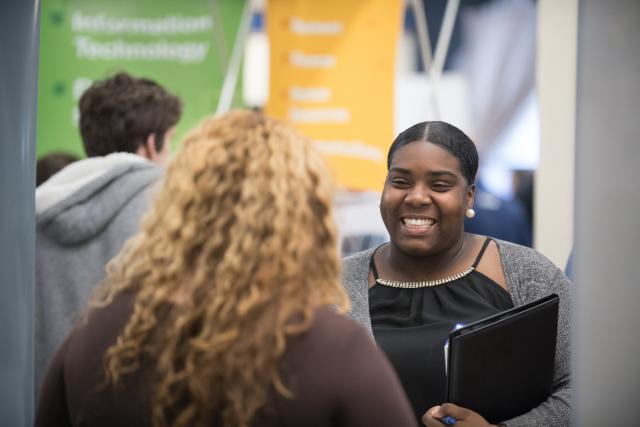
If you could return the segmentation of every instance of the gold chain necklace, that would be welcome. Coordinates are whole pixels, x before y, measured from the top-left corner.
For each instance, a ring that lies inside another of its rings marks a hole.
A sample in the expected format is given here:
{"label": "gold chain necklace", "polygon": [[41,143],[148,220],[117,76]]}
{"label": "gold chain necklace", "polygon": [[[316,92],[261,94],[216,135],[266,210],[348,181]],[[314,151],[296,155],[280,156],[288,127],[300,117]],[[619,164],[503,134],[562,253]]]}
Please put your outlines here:
{"label": "gold chain necklace", "polygon": [[395,281],[382,279],[380,278],[376,279],[376,282],[382,285],[390,287],[399,288],[419,288],[432,287],[451,282],[455,280],[459,279],[467,275],[476,269],[472,266],[462,272],[443,278],[435,280],[423,281]]}

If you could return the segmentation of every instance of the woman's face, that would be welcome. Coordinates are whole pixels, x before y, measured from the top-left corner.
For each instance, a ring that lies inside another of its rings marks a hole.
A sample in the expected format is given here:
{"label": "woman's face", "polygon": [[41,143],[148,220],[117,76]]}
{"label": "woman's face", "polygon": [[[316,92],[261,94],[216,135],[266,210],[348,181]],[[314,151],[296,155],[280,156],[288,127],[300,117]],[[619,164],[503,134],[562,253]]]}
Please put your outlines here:
{"label": "woman's face", "polygon": [[469,185],[462,174],[459,160],[440,146],[425,141],[415,141],[400,148],[393,156],[385,183],[380,206],[381,216],[390,235],[392,244],[407,254],[416,255],[425,255],[436,254],[451,248],[463,237],[465,211],[473,205],[475,185]]}

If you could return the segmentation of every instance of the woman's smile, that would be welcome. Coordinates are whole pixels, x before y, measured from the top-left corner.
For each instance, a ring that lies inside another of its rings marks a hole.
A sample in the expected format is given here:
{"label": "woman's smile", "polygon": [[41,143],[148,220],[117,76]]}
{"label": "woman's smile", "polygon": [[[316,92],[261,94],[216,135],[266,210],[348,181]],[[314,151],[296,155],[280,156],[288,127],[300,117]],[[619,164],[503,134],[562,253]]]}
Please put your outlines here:
{"label": "woman's smile", "polygon": [[436,223],[435,219],[410,216],[406,216],[401,218],[401,222],[406,233],[412,235],[424,235],[430,232]]}

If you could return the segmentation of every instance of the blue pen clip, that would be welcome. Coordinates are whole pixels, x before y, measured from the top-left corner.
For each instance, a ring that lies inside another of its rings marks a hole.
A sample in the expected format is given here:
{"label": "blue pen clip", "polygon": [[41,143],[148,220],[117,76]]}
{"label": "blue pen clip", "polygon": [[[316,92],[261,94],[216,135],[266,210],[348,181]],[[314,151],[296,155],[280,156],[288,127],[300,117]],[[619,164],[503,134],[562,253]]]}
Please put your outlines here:
{"label": "blue pen clip", "polygon": [[457,421],[456,419],[450,416],[445,416],[440,420],[443,424],[448,425],[454,425]]}

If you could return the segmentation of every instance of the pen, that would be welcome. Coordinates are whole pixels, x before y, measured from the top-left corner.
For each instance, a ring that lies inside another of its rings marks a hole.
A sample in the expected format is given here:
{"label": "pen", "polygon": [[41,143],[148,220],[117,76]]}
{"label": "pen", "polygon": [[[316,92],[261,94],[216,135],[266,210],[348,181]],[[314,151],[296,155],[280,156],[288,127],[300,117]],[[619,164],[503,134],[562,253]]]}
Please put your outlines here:
{"label": "pen", "polygon": [[440,420],[443,424],[448,425],[453,425],[455,424],[457,420],[454,418],[450,416],[445,416]]}

